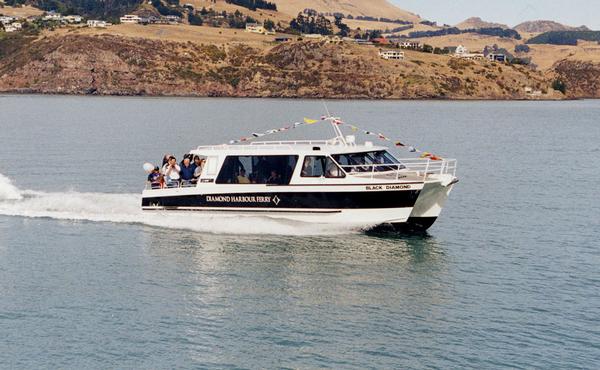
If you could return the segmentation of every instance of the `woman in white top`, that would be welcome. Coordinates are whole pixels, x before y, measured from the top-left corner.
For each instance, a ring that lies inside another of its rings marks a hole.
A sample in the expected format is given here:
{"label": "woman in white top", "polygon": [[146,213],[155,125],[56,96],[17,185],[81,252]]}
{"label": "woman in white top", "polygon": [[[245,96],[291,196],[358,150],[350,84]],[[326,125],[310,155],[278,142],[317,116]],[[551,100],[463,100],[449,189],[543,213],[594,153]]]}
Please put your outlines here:
{"label": "woman in white top", "polygon": [[177,163],[175,156],[170,156],[167,163],[163,167],[162,172],[165,178],[167,183],[167,187],[172,187],[177,184],[180,178],[180,167]]}

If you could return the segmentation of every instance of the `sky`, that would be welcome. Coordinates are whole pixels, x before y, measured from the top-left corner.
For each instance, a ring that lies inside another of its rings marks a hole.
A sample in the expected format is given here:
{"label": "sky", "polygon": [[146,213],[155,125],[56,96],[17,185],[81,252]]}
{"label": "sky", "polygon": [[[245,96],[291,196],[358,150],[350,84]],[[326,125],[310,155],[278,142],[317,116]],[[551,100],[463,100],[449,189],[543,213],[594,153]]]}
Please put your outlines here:
{"label": "sky", "polygon": [[422,18],[447,24],[454,25],[470,17],[479,17],[486,21],[508,24],[510,26],[514,26],[524,21],[546,19],[573,26],[585,25],[595,30],[600,30],[600,0],[387,0],[405,10],[419,14]]}

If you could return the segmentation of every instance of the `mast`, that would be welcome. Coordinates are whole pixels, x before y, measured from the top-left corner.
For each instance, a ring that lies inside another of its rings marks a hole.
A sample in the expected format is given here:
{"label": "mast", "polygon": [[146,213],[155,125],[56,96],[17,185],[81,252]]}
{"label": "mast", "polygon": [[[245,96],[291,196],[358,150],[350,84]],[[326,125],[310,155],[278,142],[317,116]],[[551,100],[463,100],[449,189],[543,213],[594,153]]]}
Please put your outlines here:
{"label": "mast", "polygon": [[338,117],[332,117],[328,108],[325,102],[326,101],[322,101],[323,104],[327,113],[327,116],[326,120],[329,120],[332,127],[335,135],[334,140],[336,140],[340,142],[344,145],[346,146],[347,144],[346,140],[341,130],[336,122],[342,120]]}

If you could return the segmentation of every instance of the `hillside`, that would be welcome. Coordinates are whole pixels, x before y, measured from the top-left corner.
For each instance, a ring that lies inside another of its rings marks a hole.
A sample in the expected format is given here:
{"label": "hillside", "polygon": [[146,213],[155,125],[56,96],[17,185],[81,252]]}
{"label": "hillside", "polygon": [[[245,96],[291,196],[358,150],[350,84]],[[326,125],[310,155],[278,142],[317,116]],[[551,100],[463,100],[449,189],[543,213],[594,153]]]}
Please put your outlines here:
{"label": "hillside", "polygon": [[514,27],[514,29],[520,32],[529,33],[543,33],[553,31],[560,31],[583,30],[587,30],[587,27],[583,26],[579,27],[572,27],[561,24],[560,23],[548,20],[538,20],[536,21],[530,21],[524,22]]}
{"label": "hillside", "polygon": [[484,21],[478,17],[471,17],[456,25],[457,28],[462,29],[469,29],[492,28],[499,28],[508,29],[509,27],[503,24]]}
{"label": "hillside", "polygon": [[131,11],[137,8],[143,1],[141,0],[50,0],[14,0],[14,4],[24,4],[31,5],[43,10],[55,10],[61,13],[65,13],[69,12],[86,16],[97,17],[117,17],[123,14]]}
{"label": "hillside", "polygon": [[[526,99],[525,86],[550,91],[544,76],[521,67],[497,66],[488,63],[464,61],[432,54],[407,51],[407,61],[385,61],[378,57],[376,48],[355,45],[318,42],[293,42],[272,47],[256,47],[235,43],[220,46],[190,42],[176,42],[107,35],[69,35],[47,36],[36,41],[28,40],[18,45],[7,45],[7,38],[0,44],[0,92],[123,95],[214,96],[253,97],[419,99],[427,98],[460,99]],[[545,95],[546,98],[560,98],[555,95]]]}
{"label": "hillside", "polygon": [[354,16],[368,16],[380,18],[381,17],[392,19],[398,19],[416,22],[420,21],[419,16],[408,11],[399,8],[385,0],[371,0],[367,1],[359,0],[273,0],[277,5],[279,11],[287,14],[291,16],[295,16],[300,12],[307,8],[313,9],[319,12],[339,12],[346,15],[350,14]]}

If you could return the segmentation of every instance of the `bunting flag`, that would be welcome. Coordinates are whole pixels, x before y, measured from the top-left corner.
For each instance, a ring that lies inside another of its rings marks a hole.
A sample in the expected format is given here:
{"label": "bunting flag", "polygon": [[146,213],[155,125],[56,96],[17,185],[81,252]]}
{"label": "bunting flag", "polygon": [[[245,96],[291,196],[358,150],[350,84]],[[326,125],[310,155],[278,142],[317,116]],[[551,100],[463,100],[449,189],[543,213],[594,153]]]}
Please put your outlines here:
{"label": "bunting flag", "polygon": [[[312,125],[318,122],[326,120],[330,120],[335,124],[339,126],[346,126],[353,132],[360,132],[365,135],[374,136],[385,141],[391,142],[393,141],[382,133],[377,133],[362,129],[354,125],[346,123],[340,119],[335,117],[322,116],[320,120],[313,119],[305,117],[302,122],[296,122],[290,125],[275,129],[268,130],[263,133],[252,133],[250,137],[244,137],[237,140],[232,140],[228,142],[231,144],[235,144],[248,141],[257,138],[294,129],[303,125]],[[440,160],[444,159],[429,152],[423,152],[412,146],[408,146],[408,152],[419,153],[421,158],[428,158],[432,160]],[[394,141],[394,145],[397,147],[406,147],[406,145],[400,141]]]}

